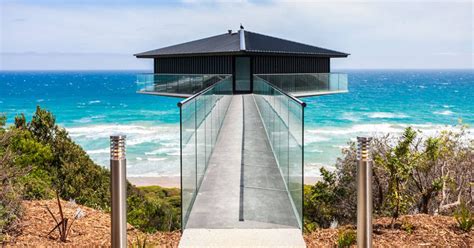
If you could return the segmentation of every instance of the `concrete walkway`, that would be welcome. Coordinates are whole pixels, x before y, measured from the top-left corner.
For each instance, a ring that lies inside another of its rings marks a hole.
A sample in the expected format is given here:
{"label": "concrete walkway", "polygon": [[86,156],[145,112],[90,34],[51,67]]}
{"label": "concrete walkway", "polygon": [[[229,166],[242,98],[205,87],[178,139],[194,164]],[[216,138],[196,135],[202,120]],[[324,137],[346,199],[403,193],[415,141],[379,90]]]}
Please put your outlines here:
{"label": "concrete walkway", "polygon": [[190,214],[186,228],[235,228],[239,223],[240,197],[240,180],[243,124],[242,105],[242,96],[234,96],[228,110],[213,152],[210,158],[208,167]]}
{"label": "concrete walkway", "polygon": [[249,246],[272,247],[306,247],[303,239],[289,197],[266,135],[263,125],[252,95],[234,95],[209,162],[209,165],[193,206],[180,243],[180,247],[236,247]]}
{"label": "concrete walkway", "polygon": [[282,247],[290,247],[301,248],[306,247],[304,240],[303,241],[301,230],[297,229],[185,229],[180,242],[179,247],[242,247],[269,247],[273,248]]}
{"label": "concrete walkway", "polygon": [[261,223],[266,223],[267,228],[299,228],[298,223],[284,182],[271,147],[262,121],[255,102],[253,95],[244,95],[244,133],[243,156],[243,193],[244,199],[243,204],[244,222],[255,221]]}

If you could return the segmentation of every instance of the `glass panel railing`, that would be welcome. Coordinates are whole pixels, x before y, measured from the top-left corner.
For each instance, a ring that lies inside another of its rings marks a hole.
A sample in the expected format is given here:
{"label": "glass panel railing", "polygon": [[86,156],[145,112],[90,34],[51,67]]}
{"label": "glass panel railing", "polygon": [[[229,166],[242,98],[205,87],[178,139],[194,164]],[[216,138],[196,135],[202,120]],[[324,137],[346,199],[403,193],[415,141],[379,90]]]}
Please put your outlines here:
{"label": "glass panel railing", "polygon": [[298,220],[301,229],[303,221],[303,166],[304,160],[303,153],[304,145],[303,141],[304,119],[304,113],[305,103],[294,97],[287,94],[258,76],[254,76],[253,85],[254,97],[269,139],[273,151],[286,186]]}
{"label": "glass panel railing", "polygon": [[137,74],[137,92],[139,93],[172,96],[181,97],[185,98],[197,93],[228,76],[229,75],[207,74],[192,74],[188,75],[174,74]]}
{"label": "glass panel railing", "polygon": [[291,94],[296,97],[303,97],[327,94],[343,93],[348,91],[348,78],[347,74],[337,73],[315,73],[313,74],[259,74],[257,76],[284,91]]}
{"label": "glass panel railing", "polygon": [[207,168],[210,156],[213,150],[221,127],[227,110],[230,104],[232,97],[232,77],[228,76],[204,90],[182,101],[178,105],[180,108],[180,135],[181,157],[182,215],[182,229],[186,228],[185,227],[196,196]]}

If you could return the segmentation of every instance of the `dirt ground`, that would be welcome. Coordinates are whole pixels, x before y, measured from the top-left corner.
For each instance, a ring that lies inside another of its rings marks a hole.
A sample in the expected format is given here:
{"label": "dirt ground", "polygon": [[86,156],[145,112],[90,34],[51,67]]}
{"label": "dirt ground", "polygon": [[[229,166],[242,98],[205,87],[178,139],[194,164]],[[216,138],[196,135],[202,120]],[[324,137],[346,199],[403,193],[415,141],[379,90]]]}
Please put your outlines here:
{"label": "dirt ground", "polygon": [[[78,208],[82,209],[85,215],[75,221],[68,236],[67,242],[58,241],[59,234],[55,230],[50,236],[46,236],[56,224],[54,220],[47,211],[46,204],[58,219],[59,211],[55,200],[48,200],[44,201],[23,201],[25,212],[21,226],[20,234],[16,237],[10,237],[10,242],[4,245],[8,247],[110,247],[110,215],[106,212],[62,201],[62,205],[67,219],[72,220]],[[374,233],[373,238],[375,247],[474,247],[474,231],[467,233],[458,229],[455,221],[452,217],[444,216],[434,216],[420,214],[403,216],[397,222],[395,230],[390,228],[390,218],[379,218],[374,221]],[[147,247],[177,247],[180,239],[180,232],[157,232],[153,234],[145,234],[129,225],[127,233],[128,233],[129,246],[136,245],[138,240],[142,241],[146,238]],[[339,229],[319,229],[309,234],[305,234],[304,238],[308,247],[337,247],[337,241]],[[349,229],[354,227],[347,226],[340,228]]]}
{"label": "dirt ground", "polygon": [[[81,208],[85,213],[84,217],[75,220],[68,236],[67,242],[62,242],[58,240],[59,235],[58,231],[54,231],[49,237],[47,235],[56,225],[54,220],[47,211],[45,205],[47,205],[56,217],[59,218],[59,209],[55,200],[48,200],[44,201],[23,201],[25,211],[22,223],[21,235],[11,238],[12,242],[6,246],[17,247],[110,247],[110,217],[109,213],[82,206],[73,204],[63,201],[62,204],[65,215],[64,217],[72,220],[78,208]],[[136,229],[132,226],[128,224],[127,236],[130,246],[137,243],[137,237],[142,243],[146,236],[146,244],[151,246],[166,247],[177,247],[180,237],[180,232],[159,232],[152,234],[145,234]]]}
{"label": "dirt ground", "polygon": [[[400,217],[396,224],[394,229],[390,228],[391,218],[380,218],[375,220],[373,230],[374,232],[373,237],[374,247],[474,247],[474,230],[467,233],[459,230],[453,217],[445,216],[435,216],[420,214],[415,215],[408,215]],[[308,247],[337,247],[337,241],[339,229],[320,229],[309,234],[305,234],[305,240]],[[342,227],[345,228],[356,228],[354,227]]]}

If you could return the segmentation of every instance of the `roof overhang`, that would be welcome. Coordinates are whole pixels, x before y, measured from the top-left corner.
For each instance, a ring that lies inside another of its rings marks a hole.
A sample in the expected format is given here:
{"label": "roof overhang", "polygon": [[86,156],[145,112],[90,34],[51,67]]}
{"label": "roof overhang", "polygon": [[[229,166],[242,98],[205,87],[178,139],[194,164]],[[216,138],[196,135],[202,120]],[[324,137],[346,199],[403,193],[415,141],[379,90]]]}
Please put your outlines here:
{"label": "roof overhang", "polygon": [[280,56],[286,56],[309,57],[315,57],[338,58],[345,58],[351,55],[346,53],[339,55],[329,54],[307,53],[296,53],[286,52],[264,51],[237,51],[235,52],[209,53],[192,53],[170,54],[151,55],[133,54],[137,58],[163,58],[186,57],[191,57],[214,56],[221,56],[246,55],[253,56],[251,55]]}
{"label": "roof overhang", "polygon": [[349,54],[329,49],[314,46],[288,40],[265,35],[247,31],[241,28],[238,33],[228,33],[214,36],[161,48],[140,53],[134,54],[137,58],[159,58],[182,57],[209,56],[248,55],[283,56],[314,57],[343,58],[349,56]]}

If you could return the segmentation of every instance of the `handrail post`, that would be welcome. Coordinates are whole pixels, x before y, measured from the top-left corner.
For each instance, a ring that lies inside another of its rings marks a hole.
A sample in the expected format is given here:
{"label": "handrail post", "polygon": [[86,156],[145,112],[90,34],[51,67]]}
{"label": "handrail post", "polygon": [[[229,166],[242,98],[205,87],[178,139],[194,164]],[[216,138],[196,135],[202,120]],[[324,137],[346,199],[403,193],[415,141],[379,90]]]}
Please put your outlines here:
{"label": "handrail post", "polygon": [[110,136],[110,159],[111,181],[111,246],[114,248],[123,248],[127,247],[127,232],[126,209],[126,186],[127,188],[126,179],[126,163],[125,142],[126,136],[122,135],[116,135],[114,136]]}
{"label": "handrail post", "polygon": [[372,247],[372,175],[372,160],[370,154],[370,145],[371,137],[357,137],[358,145],[357,158],[358,162],[357,169],[357,247],[361,248]]}

